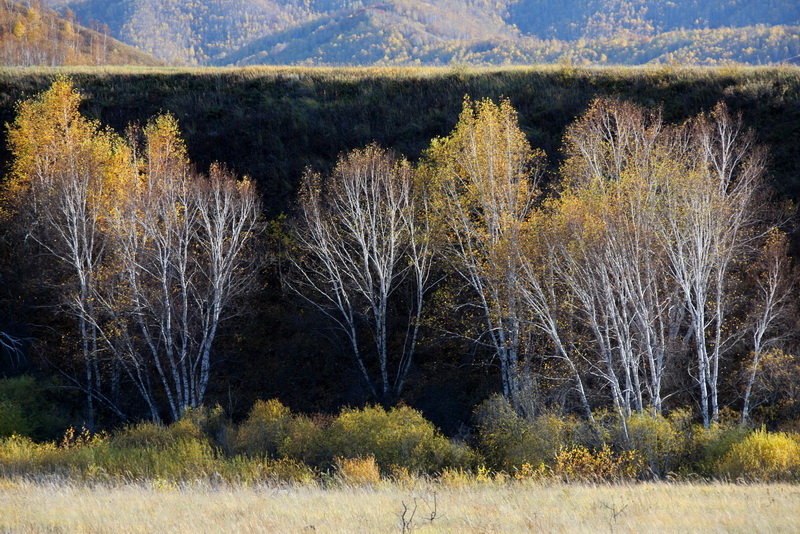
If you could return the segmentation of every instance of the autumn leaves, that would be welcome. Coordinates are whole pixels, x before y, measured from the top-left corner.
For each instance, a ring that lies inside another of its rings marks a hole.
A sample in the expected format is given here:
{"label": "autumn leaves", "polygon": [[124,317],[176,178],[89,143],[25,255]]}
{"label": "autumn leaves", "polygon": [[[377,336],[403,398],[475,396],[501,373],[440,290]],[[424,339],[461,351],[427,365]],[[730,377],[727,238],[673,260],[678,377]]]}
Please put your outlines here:
{"label": "autumn leaves", "polygon": [[[617,100],[599,99],[566,131],[563,163],[544,189],[546,156],[529,145],[510,102],[466,101],[457,124],[448,137],[435,139],[417,166],[374,144],[342,155],[330,175],[305,174],[289,232],[287,288],[320,312],[338,332],[370,397],[390,405],[400,398],[412,377],[421,340],[429,345],[446,332],[483,346],[500,371],[502,390],[518,411],[534,415],[545,406],[580,410],[590,421],[598,408],[612,408],[623,421],[634,412],[660,413],[670,408],[667,400],[695,398],[707,426],[720,416],[720,388],[744,362],[750,363],[742,390],[749,399],[763,353],[778,345],[792,291],[784,237],[764,207],[764,155],[723,106],[680,125],[666,125],[657,112]],[[162,115],[124,138],[79,115],[80,96],[67,80],[58,80],[48,92],[21,104],[9,136],[15,163],[4,192],[8,216],[20,223],[21,235],[59,265],[48,280],[75,321],[80,338],[81,384],[90,407],[99,402],[125,416],[120,390],[130,385],[153,419],[176,419],[185,408],[203,404],[219,327],[252,282],[260,205],[252,184],[215,165],[205,177],[192,171],[174,118]],[[449,307],[437,314],[460,318],[432,326],[425,304],[433,298]]]}
{"label": "autumn leaves", "polygon": [[6,203],[27,238],[54,260],[54,274],[46,281],[65,309],[77,320],[84,371],[80,384],[86,395],[90,415],[98,401],[124,418],[120,387],[123,382],[137,391],[152,419],[177,419],[183,409],[201,405],[208,384],[214,341],[220,323],[230,311],[231,301],[246,290],[253,274],[249,267],[253,239],[257,233],[260,204],[254,188],[247,179],[241,181],[220,166],[212,166],[208,177],[193,172],[175,119],[167,114],[153,119],[139,132],[132,126],[126,139],[79,114],[80,95],[67,79],[58,79],[48,91],[22,104],[8,134],[14,159],[12,175],[5,188]]}
{"label": "autumn leaves", "polygon": [[[451,135],[435,140],[416,169],[375,147],[345,155],[330,178],[305,180],[294,234],[298,250],[295,266],[305,279],[294,286],[345,330],[365,380],[372,384],[370,353],[382,371],[403,358],[389,349],[389,301],[407,298],[395,286],[415,287],[415,303],[447,285],[453,312],[472,310],[478,320],[459,334],[489,348],[501,372],[503,391],[519,411],[531,411],[565,397],[591,420],[594,408],[611,406],[624,420],[634,412],[661,413],[667,397],[696,390],[705,425],[720,417],[719,388],[726,354],[764,348],[746,346],[746,337],[756,325],[775,339],[786,273],[763,276],[748,270],[777,220],[768,221],[763,200],[764,155],[723,105],[682,125],[665,125],[657,112],[615,100],[599,99],[570,127],[565,138],[565,159],[546,196],[538,191],[546,156],[530,147],[509,102],[468,101]],[[546,384],[544,398],[531,400],[531,377]],[[743,299],[756,283],[774,285],[757,293],[773,300]],[[416,278],[409,277],[411,267],[422,263],[435,274]],[[417,327],[421,316],[417,310],[408,324]],[[404,226],[415,220],[414,240]],[[402,190],[402,203],[394,197]]]}

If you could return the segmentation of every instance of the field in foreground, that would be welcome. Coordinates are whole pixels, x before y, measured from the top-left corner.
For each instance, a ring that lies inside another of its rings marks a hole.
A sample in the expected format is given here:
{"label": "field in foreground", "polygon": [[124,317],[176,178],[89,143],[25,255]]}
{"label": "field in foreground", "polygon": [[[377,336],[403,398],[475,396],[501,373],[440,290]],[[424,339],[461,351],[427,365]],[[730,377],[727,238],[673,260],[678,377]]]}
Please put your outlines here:
{"label": "field in foreground", "polygon": [[800,532],[800,517],[797,513],[800,486],[780,485],[687,484],[649,483],[626,485],[507,484],[488,483],[446,487],[423,483],[408,487],[388,483],[375,488],[342,487],[323,489],[308,487],[213,488],[200,486],[182,489],[158,483],[116,486],[85,486],[62,483],[37,483],[0,480],[0,532],[300,532],[398,532],[418,529],[427,532],[517,532],[522,531],[579,532]]}

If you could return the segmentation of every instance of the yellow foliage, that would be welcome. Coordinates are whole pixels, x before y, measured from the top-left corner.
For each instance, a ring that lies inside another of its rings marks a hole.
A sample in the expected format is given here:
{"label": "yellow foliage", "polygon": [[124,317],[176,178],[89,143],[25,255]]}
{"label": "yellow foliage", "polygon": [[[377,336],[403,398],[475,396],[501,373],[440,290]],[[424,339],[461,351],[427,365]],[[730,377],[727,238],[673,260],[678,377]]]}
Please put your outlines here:
{"label": "yellow foliage", "polygon": [[716,474],[733,479],[741,478],[764,482],[783,480],[796,480],[800,475],[800,436],[795,434],[777,433],[770,433],[762,429],[747,436],[742,442],[734,444],[729,451],[719,462],[716,469]]}
{"label": "yellow foliage", "polygon": [[337,473],[337,478],[341,484],[351,486],[374,486],[380,482],[380,473],[379,468],[374,456],[369,456],[365,458],[336,458],[335,461]]}
{"label": "yellow foliage", "polygon": [[640,476],[645,462],[638,451],[626,451],[616,454],[605,444],[600,450],[592,451],[582,446],[562,450],[556,457],[552,470],[553,475],[567,481],[583,481],[596,482],[607,481],[611,482],[634,479]]}

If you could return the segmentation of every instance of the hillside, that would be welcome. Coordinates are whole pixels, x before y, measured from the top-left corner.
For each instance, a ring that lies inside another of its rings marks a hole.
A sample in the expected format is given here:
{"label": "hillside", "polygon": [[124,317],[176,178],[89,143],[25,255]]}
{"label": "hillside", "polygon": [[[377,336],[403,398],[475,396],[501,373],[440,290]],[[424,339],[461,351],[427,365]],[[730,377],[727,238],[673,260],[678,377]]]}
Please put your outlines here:
{"label": "hillside", "polygon": [[96,31],[79,25],[70,12],[62,18],[56,12],[44,7],[38,2],[28,2],[24,4],[8,1],[0,4],[0,64],[25,66],[38,65],[54,66],[59,65],[160,65],[160,61],[110,37],[107,28],[103,30],[98,23]]}
{"label": "hillside", "polygon": [[348,0],[191,0],[186,2],[147,0],[50,0],[53,7],[72,9],[80,20],[107,23],[113,36],[173,64],[255,65],[260,64],[354,65],[473,64],[522,64],[565,61],[581,64],[611,64],[678,63],[712,65],[722,63],[768,64],[780,62],[800,54],[800,7],[795,2],[776,0],[766,2],[677,0],[672,2],[649,0],[592,0],[588,2],[543,0],[447,0],[427,3],[421,0],[356,1]]}

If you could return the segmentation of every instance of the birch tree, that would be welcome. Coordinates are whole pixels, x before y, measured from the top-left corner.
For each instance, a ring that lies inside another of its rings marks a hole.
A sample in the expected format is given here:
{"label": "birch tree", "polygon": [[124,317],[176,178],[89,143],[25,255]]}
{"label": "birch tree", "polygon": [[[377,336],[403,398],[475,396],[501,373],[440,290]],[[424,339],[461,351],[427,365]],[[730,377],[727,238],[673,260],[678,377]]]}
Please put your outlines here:
{"label": "birch tree", "polygon": [[432,207],[442,234],[441,245],[444,256],[463,281],[472,296],[466,304],[476,309],[483,318],[484,326],[474,340],[491,348],[499,362],[504,395],[518,408],[519,376],[525,359],[526,311],[520,296],[520,263],[518,254],[526,222],[532,212],[537,195],[537,183],[543,168],[544,153],[532,149],[519,126],[516,113],[508,101],[504,100],[498,105],[489,100],[473,103],[466,99],[456,127],[449,136],[435,140],[426,155],[425,171],[431,180],[433,193]]}
{"label": "birch tree", "polygon": [[746,370],[746,381],[741,420],[743,424],[747,424],[750,414],[752,393],[762,358],[767,351],[778,348],[780,343],[789,337],[790,328],[788,322],[796,310],[793,300],[796,287],[796,270],[791,267],[788,252],[788,241],[786,235],[777,229],[772,229],[768,234],[761,251],[759,260],[756,265],[754,305],[750,327],[751,345],[751,358]]}
{"label": "birch tree", "polygon": [[114,329],[107,334],[107,343],[125,363],[128,375],[148,404],[153,418],[159,419],[150,373],[154,370],[156,380],[167,401],[170,418],[177,419],[186,408],[201,406],[210,378],[213,344],[222,321],[230,316],[232,303],[248,289],[253,280],[253,242],[259,231],[260,204],[253,186],[247,179],[241,181],[218,165],[213,165],[207,178],[192,172],[175,118],[165,115],[152,120],[145,129],[144,149],[139,163],[143,169],[133,193],[116,220],[116,259],[119,269],[117,279],[109,286],[104,303]]}
{"label": "birch tree", "polygon": [[107,245],[105,229],[108,207],[125,187],[129,157],[127,150],[119,137],[101,128],[99,124],[84,117],[77,111],[82,98],[68,79],[59,78],[47,92],[20,104],[16,118],[9,128],[9,143],[13,157],[12,174],[5,191],[22,223],[28,228],[26,238],[32,240],[48,256],[67,269],[68,277],[59,290],[64,299],[62,308],[77,319],[81,353],[84,369],[82,387],[86,393],[88,425],[92,425],[95,401],[101,394],[101,378],[97,355],[97,332],[93,320],[98,278]]}
{"label": "birch tree", "polygon": [[[677,127],[664,126],[658,113],[615,100],[600,99],[566,132],[566,160],[561,170],[564,185],[559,198],[549,203],[539,228],[552,227],[547,233],[530,229],[553,272],[549,277],[523,257],[526,285],[522,287],[533,316],[533,325],[549,337],[563,359],[576,361],[568,352],[582,355],[592,373],[603,380],[622,422],[634,411],[662,412],[664,395],[661,388],[670,363],[692,347],[703,421],[707,426],[719,416],[718,388],[721,358],[742,340],[745,332],[732,312],[744,288],[740,277],[766,227],[761,218],[760,190],[764,168],[762,152],[723,106]],[[762,304],[752,326],[754,347],[763,347],[766,332],[775,326],[787,291],[778,288],[776,264],[775,260],[759,286]],[[563,319],[554,318],[555,309]]]}
{"label": "birch tree", "polygon": [[166,399],[169,417],[176,420],[185,408],[199,406],[204,400],[213,359],[213,348],[221,323],[232,315],[234,301],[252,284],[255,239],[259,231],[260,202],[252,184],[215,165],[206,178],[192,171],[174,117],[158,116],[146,126],[143,151],[79,114],[80,95],[68,80],[59,78],[47,92],[20,105],[18,117],[8,131],[14,160],[12,176],[3,191],[19,220],[29,228],[26,236],[68,273],[62,286],[65,310],[76,317],[80,351],[85,370],[82,388],[86,391],[89,422],[98,399],[124,419],[124,414],[102,386],[111,374],[112,389],[119,391],[123,373],[144,399],[153,419],[162,420],[161,398]]}
{"label": "birch tree", "polygon": [[[288,285],[309,303],[325,314],[345,337],[360,374],[371,394],[384,402],[394,402],[400,395],[412,364],[419,332],[423,301],[429,282],[432,252],[423,192],[416,188],[411,167],[406,161],[398,161],[391,152],[372,144],[362,150],[355,150],[341,157],[331,175],[325,178],[310,172],[305,175],[301,189],[292,235],[296,249],[292,259],[294,269]],[[402,284],[410,284],[413,302],[407,314],[401,349],[393,348],[391,341],[398,333],[391,330],[396,314],[396,292]]]}
{"label": "birch tree", "polygon": [[755,238],[762,233],[759,198],[764,172],[763,152],[755,145],[752,135],[743,130],[740,119],[733,118],[723,105],[718,105],[710,115],[704,115],[674,131],[670,142],[670,159],[676,167],[671,172],[664,174],[660,183],[662,201],[658,229],[670,266],[671,275],[681,289],[689,317],[697,364],[697,381],[700,391],[700,407],[705,427],[719,418],[718,388],[721,357],[741,338],[742,330],[727,327],[728,307],[735,285],[730,273],[736,263],[747,257]]}
{"label": "birch tree", "polygon": [[684,304],[676,284],[668,275],[668,265],[655,231],[660,183],[654,178],[664,171],[664,161],[673,155],[662,147],[665,131],[659,114],[620,101],[601,99],[594,102],[587,113],[568,129],[566,137],[567,160],[561,172],[567,185],[557,210],[571,230],[558,247],[562,252],[556,263],[564,268],[559,271],[579,304],[578,313],[591,332],[600,361],[595,370],[609,385],[615,405],[623,417],[629,417],[632,410],[642,411],[647,404],[656,414],[662,411],[662,385],[668,359],[678,349]]}
{"label": "birch tree", "polygon": [[581,406],[588,420],[594,424],[593,413],[584,384],[585,380],[581,370],[581,358],[575,342],[574,333],[571,328],[571,304],[568,292],[557,273],[558,269],[560,237],[553,223],[551,209],[542,209],[532,217],[526,230],[522,247],[518,250],[521,267],[520,278],[520,295],[524,302],[528,312],[527,317],[535,334],[540,334],[550,341],[552,350],[542,356],[556,359],[565,363],[578,395]]}

